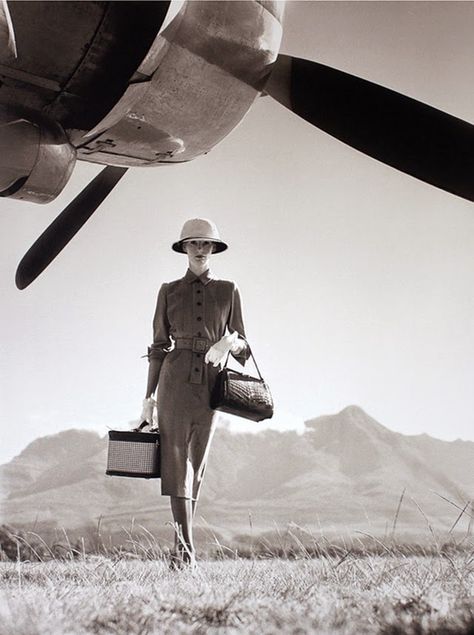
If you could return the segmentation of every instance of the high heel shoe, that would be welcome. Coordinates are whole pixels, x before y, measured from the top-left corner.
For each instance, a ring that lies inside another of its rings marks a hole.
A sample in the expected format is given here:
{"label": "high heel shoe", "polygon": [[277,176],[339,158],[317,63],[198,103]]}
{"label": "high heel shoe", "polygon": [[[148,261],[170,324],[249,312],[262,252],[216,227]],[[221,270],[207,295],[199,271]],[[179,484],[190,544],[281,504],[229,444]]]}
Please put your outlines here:
{"label": "high heel shoe", "polygon": [[179,549],[170,554],[169,561],[169,569],[173,571],[188,570],[193,570],[197,567],[196,562],[195,554],[186,549]]}

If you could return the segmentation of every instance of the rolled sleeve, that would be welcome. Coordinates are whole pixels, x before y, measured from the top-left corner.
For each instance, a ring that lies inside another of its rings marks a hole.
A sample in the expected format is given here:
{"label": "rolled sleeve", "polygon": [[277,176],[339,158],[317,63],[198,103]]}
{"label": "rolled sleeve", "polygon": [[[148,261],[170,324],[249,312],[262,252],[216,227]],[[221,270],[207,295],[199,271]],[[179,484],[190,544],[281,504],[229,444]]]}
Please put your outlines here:
{"label": "rolled sleeve", "polygon": [[148,356],[149,360],[157,360],[162,362],[171,346],[170,331],[170,326],[167,314],[167,285],[166,283],[161,286],[158,295],[156,308],[153,320],[153,342],[148,350]]}
{"label": "rolled sleeve", "polygon": [[[237,332],[239,336],[245,339],[245,331],[243,319],[242,303],[239,289],[234,282],[232,291],[231,308],[228,323],[228,329],[230,333]],[[245,341],[245,348],[240,352],[236,354],[232,353],[232,356],[243,366],[250,355],[250,350],[249,345]]]}

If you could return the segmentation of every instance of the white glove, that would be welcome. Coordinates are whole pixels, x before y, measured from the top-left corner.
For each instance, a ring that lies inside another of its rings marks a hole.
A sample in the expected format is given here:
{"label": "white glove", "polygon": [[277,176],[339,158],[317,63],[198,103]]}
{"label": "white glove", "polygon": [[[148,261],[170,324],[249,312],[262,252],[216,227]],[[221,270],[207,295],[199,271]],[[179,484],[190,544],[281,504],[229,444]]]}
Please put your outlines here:
{"label": "white glove", "polygon": [[153,412],[156,405],[156,401],[151,397],[150,397],[143,400],[143,404],[142,413],[140,419],[141,422],[146,421],[148,424],[153,425]]}
{"label": "white glove", "polygon": [[241,347],[237,343],[238,335],[235,330],[232,334],[223,336],[220,340],[210,347],[206,354],[205,359],[205,363],[212,363],[214,367],[216,367],[223,362],[230,351],[235,351]]}

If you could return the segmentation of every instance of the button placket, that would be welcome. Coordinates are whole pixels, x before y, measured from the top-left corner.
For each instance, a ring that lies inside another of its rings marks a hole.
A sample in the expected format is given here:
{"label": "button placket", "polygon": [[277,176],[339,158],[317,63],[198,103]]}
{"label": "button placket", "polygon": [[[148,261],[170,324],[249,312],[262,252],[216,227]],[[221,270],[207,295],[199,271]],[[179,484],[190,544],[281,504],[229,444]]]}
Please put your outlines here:
{"label": "button placket", "polygon": [[[196,281],[193,286],[193,310],[192,310],[194,326],[194,336],[199,337],[203,336],[204,308],[204,287],[200,281]],[[190,379],[191,383],[201,384],[203,380],[204,369],[203,365],[204,355],[193,351],[192,355]]]}

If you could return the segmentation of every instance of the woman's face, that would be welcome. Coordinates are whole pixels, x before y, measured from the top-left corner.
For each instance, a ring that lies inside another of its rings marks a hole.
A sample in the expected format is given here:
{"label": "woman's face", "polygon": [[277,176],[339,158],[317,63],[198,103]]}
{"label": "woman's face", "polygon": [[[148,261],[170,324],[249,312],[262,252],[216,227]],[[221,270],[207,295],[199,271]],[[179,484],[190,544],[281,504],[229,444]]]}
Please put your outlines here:
{"label": "woman's face", "polygon": [[183,248],[186,252],[188,256],[189,264],[194,265],[200,268],[208,268],[210,257],[214,249],[214,245],[212,241],[204,240],[189,240],[184,242]]}

